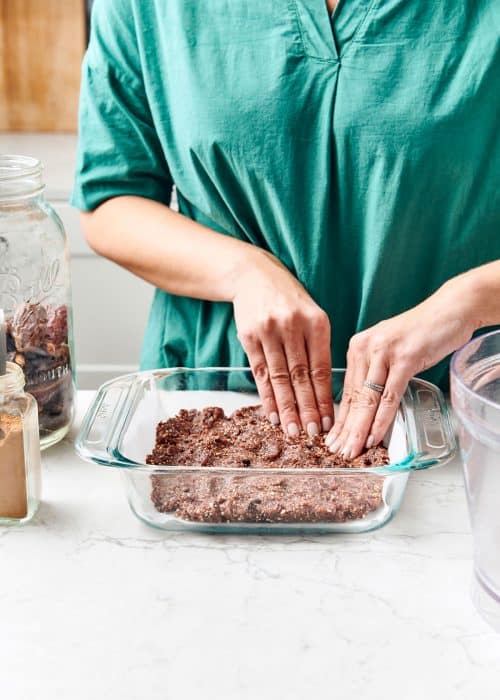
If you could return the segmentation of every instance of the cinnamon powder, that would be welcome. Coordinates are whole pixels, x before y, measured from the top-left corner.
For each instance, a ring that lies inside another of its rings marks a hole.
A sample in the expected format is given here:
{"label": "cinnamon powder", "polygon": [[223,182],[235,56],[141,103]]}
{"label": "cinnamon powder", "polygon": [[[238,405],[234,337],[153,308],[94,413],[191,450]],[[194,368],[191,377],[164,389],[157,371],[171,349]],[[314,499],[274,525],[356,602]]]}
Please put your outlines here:
{"label": "cinnamon powder", "polygon": [[23,423],[21,417],[0,412],[0,518],[21,519],[27,515],[28,511],[26,484],[26,475],[23,434]]}

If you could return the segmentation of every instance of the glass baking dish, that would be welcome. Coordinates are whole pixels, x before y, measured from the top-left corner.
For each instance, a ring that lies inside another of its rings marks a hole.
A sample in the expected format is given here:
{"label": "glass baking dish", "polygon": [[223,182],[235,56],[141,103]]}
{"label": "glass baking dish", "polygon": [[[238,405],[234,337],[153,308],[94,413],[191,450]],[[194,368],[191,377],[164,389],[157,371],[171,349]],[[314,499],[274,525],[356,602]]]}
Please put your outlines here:
{"label": "glass baking dish", "polygon": [[[227,415],[241,407],[260,403],[251,372],[244,368],[212,368],[196,369],[177,368],[134,373],[119,378],[102,385],[85,417],[76,442],[76,451],[85,460],[121,469],[130,506],[134,514],[149,525],[169,530],[192,529],[209,532],[286,533],[363,532],[377,528],[388,522],[399,509],[410,471],[445,463],[455,455],[456,443],[447,405],[440,390],[430,383],[417,379],[411,381],[399,407],[397,415],[384,441],[389,453],[390,463],[383,467],[303,469],[179,466],[153,466],[145,464],[146,457],[153,449],[157,424],[185,409],[221,406]],[[195,520],[180,516],[175,509],[169,512],[164,503],[181,491],[207,499],[207,517]],[[215,522],[209,505],[229,494],[233,503],[245,501],[247,515],[235,521]],[[307,515],[291,518],[288,501],[301,502],[310,494],[319,501]],[[344,370],[333,369],[332,374],[332,393],[338,399],[342,390]],[[261,521],[262,499],[269,501],[271,492],[275,515]]]}

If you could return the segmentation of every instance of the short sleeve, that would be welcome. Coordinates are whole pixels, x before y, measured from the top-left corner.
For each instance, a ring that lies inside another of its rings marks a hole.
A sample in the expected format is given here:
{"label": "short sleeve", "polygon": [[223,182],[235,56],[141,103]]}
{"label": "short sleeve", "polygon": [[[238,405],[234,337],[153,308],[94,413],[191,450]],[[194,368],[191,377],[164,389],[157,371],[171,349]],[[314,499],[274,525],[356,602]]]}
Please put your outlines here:
{"label": "short sleeve", "polygon": [[88,49],[83,62],[79,115],[79,129],[76,171],[71,203],[80,210],[91,211],[109,198],[124,195],[136,195],[169,204],[173,183],[160,141],[154,126],[143,82],[134,23],[133,4],[128,0],[96,0],[93,7],[91,36]]}

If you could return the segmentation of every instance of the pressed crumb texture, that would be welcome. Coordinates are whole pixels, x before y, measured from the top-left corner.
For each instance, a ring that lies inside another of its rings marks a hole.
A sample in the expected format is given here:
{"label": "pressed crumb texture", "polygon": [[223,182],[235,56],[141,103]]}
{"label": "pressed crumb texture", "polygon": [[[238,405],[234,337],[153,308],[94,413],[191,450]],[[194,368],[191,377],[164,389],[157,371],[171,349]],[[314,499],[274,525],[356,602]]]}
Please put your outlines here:
{"label": "pressed crumb texture", "polygon": [[[158,511],[172,514],[184,520],[209,523],[239,522],[244,523],[294,523],[343,522],[362,518],[382,505],[383,478],[373,474],[355,473],[356,468],[389,464],[388,451],[383,447],[373,447],[352,461],[330,453],[324,442],[324,434],[309,438],[304,432],[296,437],[286,437],[280,427],[273,426],[264,415],[260,406],[240,408],[228,417],[220,407],[209,407],[202,410],[182,410],[176,416],[158,424],[153,452],[145,459],[149,465],[211,467],[210,473],[158,474],[152,476],[152,501]],[[252,469],[319,469],[348,468],[354,471],[349,475],[294,474],[272,475],[252,474]],[[216,467],[236,467],[242,470],[241,474],[214,474]]]}

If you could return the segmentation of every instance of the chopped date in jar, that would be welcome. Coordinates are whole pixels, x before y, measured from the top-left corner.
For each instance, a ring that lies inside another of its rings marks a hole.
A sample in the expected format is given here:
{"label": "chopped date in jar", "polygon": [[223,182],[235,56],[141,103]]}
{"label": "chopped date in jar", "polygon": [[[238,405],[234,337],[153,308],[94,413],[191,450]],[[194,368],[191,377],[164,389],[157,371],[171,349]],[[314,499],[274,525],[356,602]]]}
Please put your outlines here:
{"label": "chopped date in jar", "polygon": [[71,418],[73,398],[72,370],[68,338],[68,325],[67,308],[64,304],[59,306],[28,302],[19,306],[7,324],[7,348],[9,361],[15,362],[23,369],[26,383],[26,391],[32,394],[38,402],[40,431],[54,431],[67,425]]}
{"label": "chopped date in jar", "polygon": [[59,378],[50,382],[40,383],[33,385],[27,384],[26,390],[33,395],[37,401],[39,408],[39,422],[40,430],[45,431],[54,431],[68,424],[71,418],[73,391],[72,378],[71,373],[68,371]]}
{"label": "chopped date in jar", "polygon": [[[371,448],[355,459],[347,461],[339,455],[332,455],[325,445],[323,436],[308,437],[304,432],[295,438],[285,436],[281,429],[270,424],[258,406],[240,408],[227,418],[220,407],[211,407],[201,410],[181,410],[178,415],[158,424],[154,450],[146,459],[147,464],[168,466],[239,467],[245,470],[243,475],[195,472],[180,474],[166,472],[152,475],[152,501],[157,510],[188,521],[211,523],[237,522],[244,523],[299,523],[340,522],[360,519],[383,505],[383,478],[374,474],[354,473],[357,468],[389,464],[388,452],[384,447]],[[301,470],[312,469],[350,468],[352,475],[288,473],[280,475],[251,474],[252,469],[270,469]]]}

